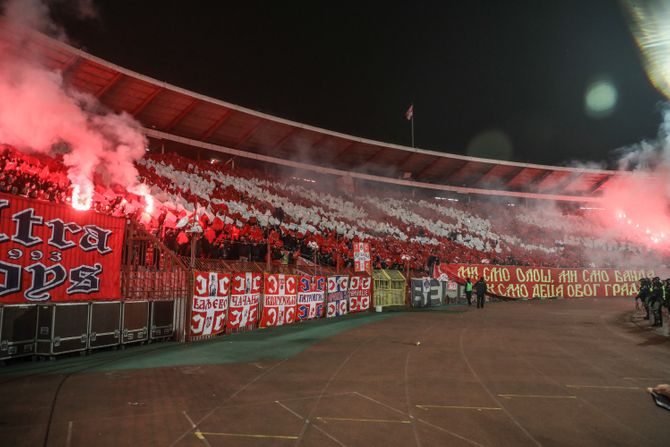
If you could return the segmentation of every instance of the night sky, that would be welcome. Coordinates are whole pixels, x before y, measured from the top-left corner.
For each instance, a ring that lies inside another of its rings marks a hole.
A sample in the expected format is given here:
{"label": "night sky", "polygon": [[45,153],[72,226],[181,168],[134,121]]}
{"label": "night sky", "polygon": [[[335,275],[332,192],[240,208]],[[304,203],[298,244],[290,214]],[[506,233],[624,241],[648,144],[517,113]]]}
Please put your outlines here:
{"label": "night sky", "polygon": [[[433,2],[409,2],[395,7],[386,2],[332,2],[128,1],[96,1],[98,19],[79,21],[63,5],[53,14],[63,24],[73,44],[97,56],[158,79],[229,102],[296,121],[359,136],[405,145],[410,145],[410,126],[404,115],[410,103],[414,103],[416,147],[455,153],[497,157],[526,162],[565,164],[572,160],[593,161],[613,160],[612,150],[657,135],[663,96],[655,90],[646,77],[623,11],[615,0],[541,0]],[[589,116],[584,108],[587,85],[598,80],[608,80],[618,93],[616,104],[607,116]],[[478,135],[495,130],[508,136],[511,150],[502,151],[500,142],[473,143]]]}

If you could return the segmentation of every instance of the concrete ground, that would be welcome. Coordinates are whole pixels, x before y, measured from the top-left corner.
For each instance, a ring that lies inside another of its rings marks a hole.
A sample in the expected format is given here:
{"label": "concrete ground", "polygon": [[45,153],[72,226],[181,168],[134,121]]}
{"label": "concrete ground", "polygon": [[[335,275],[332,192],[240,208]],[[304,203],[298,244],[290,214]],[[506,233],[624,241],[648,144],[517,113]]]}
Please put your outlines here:
{"label": "concrete ground", "polygon": [[18,362],[0,369],[0,446],[257,446],[274,445],[337,446],[426,446],[623,445],[670,446],[670,412],[657,408],[643,388],[670,381],[670,340],[631,322],[632,301],[616,298],[492,303],[484,309],[450,308],[434,311],[367,314],[230,336],[190,346],[167,343],[48,362]]}

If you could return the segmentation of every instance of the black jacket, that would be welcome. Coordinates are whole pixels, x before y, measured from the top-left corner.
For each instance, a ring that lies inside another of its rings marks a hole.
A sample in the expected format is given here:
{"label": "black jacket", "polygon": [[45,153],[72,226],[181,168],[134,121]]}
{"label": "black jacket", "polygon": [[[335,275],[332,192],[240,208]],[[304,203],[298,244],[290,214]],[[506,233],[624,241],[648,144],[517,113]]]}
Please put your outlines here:
{"label": "black jacket", "polygon": [[487,290],[487,287],[486,282],[480,279],[477,282],[474,286],[475,292],[476,290],[477,295],[481,296],[485,294]]}

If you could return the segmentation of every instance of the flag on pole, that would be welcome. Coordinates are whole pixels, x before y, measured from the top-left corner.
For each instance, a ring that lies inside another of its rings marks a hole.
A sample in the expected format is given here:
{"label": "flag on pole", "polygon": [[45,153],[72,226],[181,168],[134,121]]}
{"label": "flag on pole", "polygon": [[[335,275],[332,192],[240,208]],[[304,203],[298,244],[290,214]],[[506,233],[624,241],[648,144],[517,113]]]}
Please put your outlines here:
{"label": "flag on pole", "polygon": [[413,117],[413,104],[411,104],[407,111],[405,115],[407,120],[411,120]]}

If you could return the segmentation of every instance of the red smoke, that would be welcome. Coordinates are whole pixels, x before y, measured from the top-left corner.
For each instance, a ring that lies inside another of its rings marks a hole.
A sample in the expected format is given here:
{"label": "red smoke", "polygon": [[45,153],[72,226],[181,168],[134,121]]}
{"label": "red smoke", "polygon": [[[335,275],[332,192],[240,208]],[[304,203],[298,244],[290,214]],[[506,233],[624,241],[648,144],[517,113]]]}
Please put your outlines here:
{"label": "red smoke", "polygon": [[611,227],[629,239],[654,249],[666,250],[670,248],[670,164],[670,107],[663,111],[663,121],[660,127],[658,138],[653,141],[644,141],[632,147],[621,150],[620,169],[633,172],[624,173],[606,184],[603,196],[603,205],[607,211],[601,216]]}
{"label": "red smoke", "polygon": [[[61,73],[46,69],[18,43],[10,44],[2,42],[0,48],[0,141],[27,152],[38,152],[52,155],[65,152],[63,161],[68,168],[68,176],[77,195],[73,199],[73,206],[83,209],[89,208],[94,190],[93,179],[95,172],[110,183],[117,183],[133,193],[145,196],[149,193],[138,182],[134,161],[143,156],[147,142],[141,130],[141,125],[126,113],[118,114],[103,108],[95,97],[77,91],[65,85]],[[41,30],[59,29],[48,20],[48,9],[42,1],[32,0],[28,1],[8,1],[5,10],[7,20],[5,33],[26,33],[25,24]]]}

